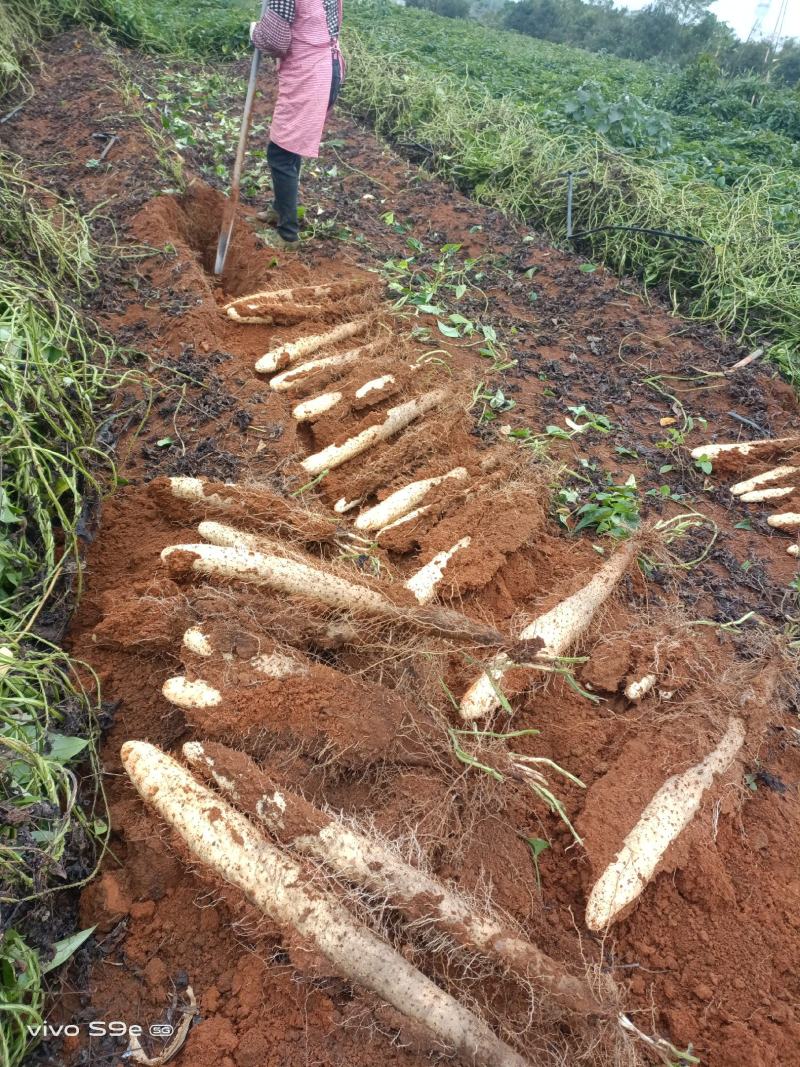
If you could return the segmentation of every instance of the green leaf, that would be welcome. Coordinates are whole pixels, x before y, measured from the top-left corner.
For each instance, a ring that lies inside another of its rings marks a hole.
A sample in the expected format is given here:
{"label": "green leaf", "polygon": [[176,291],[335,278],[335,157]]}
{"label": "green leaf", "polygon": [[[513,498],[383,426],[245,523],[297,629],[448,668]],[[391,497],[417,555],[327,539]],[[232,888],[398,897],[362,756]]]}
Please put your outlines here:
{"label": "green leaf", "polygon": [[88,739],[67,736],[56,733],[49,733],[47,737],[49,745],[49,752],[47,756],[48,761],[64,764],[75,757],[87,747]]}
{"label": "green leaf", "polygon": [[56,942],[53,946],[55,953],[53,959],[41,966],[42,973],[46,973],[59,967],[79,949],[93,933],[97,927],[93,926]]}
{"label": "green leaf", "polygon": [[168,447],[174,443],[171,437],[167,436],[160,439],[156,442],[156,446],[160,448]]}
{"label": "green leaf", "polygon": [[458,338],[460,335],[458,329],[452,326],[448,326],[440,320],[437,320],[437,325],[440,331],[444,336],[452,338]]}
{"label": "green leaf", "polygon": [[751,530],[753,529],[752,523],[749,518],[745,518],[745,519],[735,524],[734,525],[734,529]]}
{"label": "green leaf", "polygon": [[580,265],[579,270],[583,273],[587,274],[594,273],[599,267],[595,264],[589,263],[585,263]]}

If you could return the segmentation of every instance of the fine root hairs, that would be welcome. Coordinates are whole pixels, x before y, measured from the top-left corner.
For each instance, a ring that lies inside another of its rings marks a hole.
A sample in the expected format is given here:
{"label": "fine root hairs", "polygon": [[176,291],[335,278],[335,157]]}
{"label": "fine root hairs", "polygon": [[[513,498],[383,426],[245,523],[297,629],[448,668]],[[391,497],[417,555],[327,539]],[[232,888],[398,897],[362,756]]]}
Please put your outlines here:
{"label": "fine root hairs", "polygon": [[383,342],[374,342],[354,349],[309,361],[290,367],[272,378],[269,384],[273,391],[285,392],[297,386],[303,386],[310,376],[320,371],[345,367],[369,356],[383,348]]}
{"label": "fine root hairs", "polygon": [[304,868],[266,840],[247,818],[193,778],[184,767],[152,745],[131,740],[121,747],[122,764],[143,800],[158,813],[183,840],[193,856],[227,882],[242,890],[252,904],[279,924],[296,931],[330,962],[342,976],[373,992],[404,1015],[425,1027],[434,1038],[457,1051],[468,1063],[483,1067],[526,1067],[525,1059],[492,1033],[486,1023],[437,986],[377,936],[357,921],[334,897],[312,885]]}
{"label": "fine root hairs", "polygon": [[213,742],[189,742],[183,746],[184,757],[206,778],[210,778],[235,806],[258,819],[279,842],[319,861],[346,880],[374,892],[405,911],[414,924],[436,924],[465,946],[490,956],[527,981],[538,981],[560,1005],[582,1016],[606,1014],[586,981],[570,976],[565,968],[490,914],[476,913],[475,906],[437,879],[408,863],[381,840],[351,828],[276,783],[245,755]]}
{"label": "fine root hairs", "polygon": [[395,434],[406,428],[412,422],[443,402],[448,394],[444,389],[434,390],[389,409],[383,422],[369,427],[340,445],[332,444],[302,461],[301,465],[306,472],[313,476],[320,474],[325,469],[331,470],[360,455],[377,444],[387,440]]}
{"label": "fine root hairs", "polygon": [[200,527],[203,536],[227,541],[227,548],[216,544],[185,544],[168,546],[161,552],[161,560],[168,564],[172,561],[179,570],[189,564],[194,573],[262,585],[284,594],[317,601],[338,610],[349,611],[357,615],[375,616],[446,636],[451,640],[469,641],[479,646],[518,650],[521,655],[532,654],[532,643],[513,641],[494,628],[474,621],[454,610],[442,607],[408,606],[396,604],[369,587],[357,584],[297,558],[251,549],[248,545],[269,546],[263,539],[220,524],[203,522]]}
{"label": "fine root hairs", "polygon": [[306,336],[294,342],[285,343],[261,356],[254,366],[258,373],[273,373],[280,370],[294,362],[327,346],[353,337],[365,332],[374,321],[371,316],[339,324],[326,332]]}
{"label": "fine root hairs", "polygon": [[469,476],[465,467],[457,467],[440,476],[418,480],[410,483],[392,493],[376,505],[360,514],[353,524],[357,530],[367,532],[376,531],[388,526],[404,516],[418,505],[432,489],[448,479],[464,480]]}
{"label": "fine root hairs", "polygon": [[[552,659],[562,655],[589,628],[596,613],[612,593],[635,557],[639,542],[632,538],[616,551],[585,586],[533,621],[520,635],[523,640],[539,638],[545,643],[538,656],[541,660]],[[460,714],[465,720],[472,721],[488,716],[501,705],[498,688],[506,672],[512,664],[506,655],[494,660],[482,675],[472,683],[460,703]]]}
{"label": "fine root hairs", "polygon": [[586,908],[586,924],[590,930],[599,931],[613,923],[620,913],[637,899],[652,878],[667,849],[692,820],[699,809],[704,795],[717,775],[724,773],[731,765],[744,744],[745,729],[741,719],[731,717],[724,735],[716,747],[699,763],[680,774],[674,775],[663,784],[646,807],[636,825],[624,840],[621,850],[592,888]]}

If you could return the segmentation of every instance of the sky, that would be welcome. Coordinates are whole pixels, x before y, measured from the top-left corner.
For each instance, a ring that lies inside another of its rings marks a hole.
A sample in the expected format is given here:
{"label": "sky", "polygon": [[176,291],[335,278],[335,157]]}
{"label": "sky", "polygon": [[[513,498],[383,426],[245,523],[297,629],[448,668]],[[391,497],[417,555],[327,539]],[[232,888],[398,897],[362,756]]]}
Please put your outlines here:
{"label": "sky", "polygon": [[[759,0],[717,0],[711,6],[711,11],[720,19],[728,23],[742,39],[747,38],[755,20],[756,12],[759,6]],[[790,37],[800,37],[800,2],[796,0],[789,0],[782,35]],[[781,0],[771,0],[762,23],[762,34],[769,37],[773,32],[781,5]],[[647,6],[652,0],[617,0],[618,4],[633,10]]]}

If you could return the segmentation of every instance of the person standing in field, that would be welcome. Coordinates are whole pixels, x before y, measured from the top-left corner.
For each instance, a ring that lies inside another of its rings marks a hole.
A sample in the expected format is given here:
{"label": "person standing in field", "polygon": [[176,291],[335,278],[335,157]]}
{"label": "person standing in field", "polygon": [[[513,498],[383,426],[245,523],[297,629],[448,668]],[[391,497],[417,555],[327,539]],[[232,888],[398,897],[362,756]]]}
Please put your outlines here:
{"label": "person standing in field", "polygon": [[274,202],[272,207],[258,214],[259,219],[276,225],[279,243],[288,250],[299,247],[298,192],[302,157],[317,158],[325,122],[338,94],[344,74],[344,66],[338,42],[342,18],[342,0],[269,0],[266,12],[260,21],[251,25],[251,41],[258,49],[278,59],[278,95],[273,114],[267,157],[272,177]]}

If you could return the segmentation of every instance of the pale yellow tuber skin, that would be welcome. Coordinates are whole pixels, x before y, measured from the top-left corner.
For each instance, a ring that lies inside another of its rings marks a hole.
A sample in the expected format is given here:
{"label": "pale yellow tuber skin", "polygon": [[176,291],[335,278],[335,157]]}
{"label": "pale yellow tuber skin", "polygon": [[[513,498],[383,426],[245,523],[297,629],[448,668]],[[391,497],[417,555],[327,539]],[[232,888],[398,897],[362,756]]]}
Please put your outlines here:
{"label": "pale yellow tuber skin", "polygon": [[321,394],[297,405],[292,409],[292,417],[299,422],[312,421],[331,410],[340,403],[343,398],[343,393],[336,391]]}
{"label": "pale yellow tuber skin", "polygon": [[634,702],[639,701],[653,689],[657,681],[657,674],[649,673],[628,684],[625,689],[625,694],[628,699]]}
{"label": "pale yellow tuber skin", "polygon": [[590,930],[600,931],[616,920],[620,913],[636,900],[655,873],[668,848],[692,820],[699,809],[704,796],[716,776],[726,772],[741,749],[745,739],[745,731],[741,720],[731,717],[725,734],[715,749],[698,764],[667,780],[647,806],[636,825],[624,840],[622,848],[613,862],[605,870],[592,889],[586,908],[586,924]]}
{"label": "pale yellow tuber skin", "polygon": [[355,528],[361,531],[376,531],[388,526],[416,507],[432,489],[448,479],[463,480],[469,476],[466,468],[458,467],[441,476],[415,481],[392,493],[379,503],[358,516],[354,524]]}
{"label": "pale yellow tuber skin", "polygon": [[392,948],[355,920],[336,899],[313,885],[302,867],[268,842],[247,819],[209,789],[197,782],[182,766],[155,747],[143,742],[126,742],[121,753],[124,768],[145,802],[156,811],[186,844],[193,856],[224,880],[242,890],[253,905],[283,927],[294,930],[328,960],[341,975],[371,991],[417,1023],[476,1067],[526,1067],[526,1061],[492,1033],[485,1023],[433,983]]}
{"label": "pale yellow tuber skin", "polygon": [[690,454],[693,459],[700,459],[704,457],[712,460],[721,455],[730,454],[737,454],[745,457],[753,453],[757,453],[761,451],[771,451],[774,447],[800,445],[800,437],[788,437],[777,439],[760,439],[752,441],[736,443],[708,444],[694,448]]}
{"label": "pale yellow tuber skin", "polygon": [[282,345],[264,354],[255,364],[256,371],[260,373],[273,373],[304,357],[311,354],[328,345],[351,338],[366,331],[372,322],[370,317],[340,324],[325,333],[311,335]]}
{"label": "pale yellow tuber skin", "polygon": [[447,565],[454,555],[471,544],[471,538],[467,535],[449,549],[439,553],[404,583],[405,587],[412,592],[420,604],[426,604],[435,598],[437,589],[443,578]]}
{"label": "pale yellow tuber skin", "polygon": [[800,468],[789,465],[785,465],[774,468],[745,480],[738,483],[731,487],[731,493],[736,496],[741,496],[759,488],[767,483],[789,477],[800,471]]}
{"label": "pale yellow tuber skin", "polygon": [[390,374],[386,374],[377,378],[369,380],[357,389],[355,393],[356,399],[363,399],[372,392],[379,392],[395,382],[394,376]]}
{"label": "pale yellow tuber skin", "polygon": [[396,607],[377,593],[365,587],[356,585],[336,576],[286,557],[267,555],[240,547],[224,547],[206,544],[169,546],[161,552],[161,559],[167,561],[175,552],[187,552],[193,554],[192,568],[196,573],[219,576],[267,586],[285,594],[316,600],[338,608],[375,614],[397,614]]}
{"label": "pale yellow tuber skin", "polygon": [[800,527],[800,514],[793,512],[787,512],[769,516],[767,520],[768,524],[772,527],[778,529],[792,530]]}
{"label": "pale yellow tuber skin", "polygon": [[395,434],[406,428],[412,422],[443,402],[448,394],[443,390],[435,390],[390,409],[387,413],[384,422],[369,427],[340,445],[334,444],[306,458],[301,465],[306,472],[313,476],[320,474],[325,470],[333,469],[360,455],[377,444],[387,440]]}
{"label": "pale yellow tuber skin", "polygon": [[[182,749],[188,763],[210,776],[223,793],[245,812],[258,818],[279,843],[322,862],[346,880],[372,890],[396,906],[410,907],[411,921],[438,924],[460,942],[495,957],[524,978],[539,980],[562,1005],[580,1014],[599,1014],[603,1011],[584,981],[569,976],[564,968],[491,915],[476,914],[473,905],[443,883],[406,862],[382,842],[350,828],[269,779],[249,758],[215,743],[188,742]],[[430,914],[420,918],[419,906],[422,901]],[[253,796],[260,790],[260,795],[253,805]],[[247,787],[247,800],[243,794],[243,785]]]}
{"label": "pale yellow tuber skin", "polygon": [[753,503],[782,498],[792,494],[794,491],[794,487],[776,487],[760,489],[747,492],[740,495],[739,499],[745,503]]}
{"label": "pale yellow tuber skin", "polygon": [[215,689],[202,680],[190,681],[181,675],[166,680],[162,687],[162,692],[165,698],[171,703],[186,710],[216,707],[222,704],[222,695]]}
{"label": "pale yellow tuber skin", "polygon": [[[538,637],[545,642],[537,658],[543,660],[552,659],[564,654],[574,644],[590,625],[597,611],[611,594],[636,555],[637,543],[632,539],[618,549],[585,586],[537,619],[522,631],[521,638],[527,640]],[[502,679],[512,663],[506,655],[500,655],[470,687],[460,703],[460,715],[466,720],[471,721],[491,715],[502,704],[492,683],[501,688]]]}
{"label": "pale yellow tuber skin", "polygon": [[338,369],[358,361],[370,352],[376,346],[368,345],[356,349],[306,362],[292,367],[273,377],[269,384],[273,391],[285,392],[297,386],[303,386],[309,377],[321,370]]}

